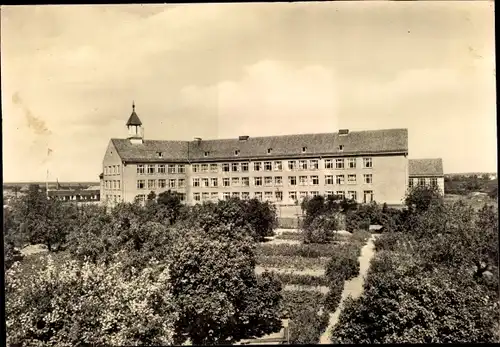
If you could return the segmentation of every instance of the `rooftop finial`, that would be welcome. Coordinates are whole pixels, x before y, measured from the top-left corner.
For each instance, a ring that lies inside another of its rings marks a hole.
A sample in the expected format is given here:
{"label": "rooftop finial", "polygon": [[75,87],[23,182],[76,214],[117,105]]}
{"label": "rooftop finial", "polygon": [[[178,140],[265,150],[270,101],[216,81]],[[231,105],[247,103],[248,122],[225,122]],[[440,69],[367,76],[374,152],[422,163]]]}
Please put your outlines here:
{"label": "rooftop finial", "polygon": [[134,112],[135,110],[135,101],[133,101],[132,106]]}

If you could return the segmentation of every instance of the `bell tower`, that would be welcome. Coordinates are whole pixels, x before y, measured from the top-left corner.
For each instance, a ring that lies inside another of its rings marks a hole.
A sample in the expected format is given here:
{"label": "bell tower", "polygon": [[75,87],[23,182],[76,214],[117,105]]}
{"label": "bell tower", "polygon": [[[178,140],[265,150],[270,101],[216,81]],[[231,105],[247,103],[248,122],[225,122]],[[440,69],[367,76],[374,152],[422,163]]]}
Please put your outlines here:
{"label": "bell tower", "polygon": [[135,111],[135,104],[133,101],[132,108],[132,112],[126,124],[128,131],[128,135],[127,139],[129,139],[131,143],[136,144],[142,144],[144,139],[143,138],[143,130],[142,123],[139,118]]}

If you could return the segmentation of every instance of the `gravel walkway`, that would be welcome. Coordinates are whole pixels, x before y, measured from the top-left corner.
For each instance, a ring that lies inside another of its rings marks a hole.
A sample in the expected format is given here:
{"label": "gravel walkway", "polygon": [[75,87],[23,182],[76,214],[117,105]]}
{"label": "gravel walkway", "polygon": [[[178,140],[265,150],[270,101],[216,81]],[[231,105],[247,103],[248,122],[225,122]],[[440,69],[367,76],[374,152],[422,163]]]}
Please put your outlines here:
{"label": "gravel walkway", "polygon": [[364,278],[370,265],[370,262],[375,253],[373,241],[379,234],[373,234],[368,241],[366,245],[362,248],[360,258],[359,256],[360,266],[360,274],[355,278],[345,282],[341,300],[336,310],[333,314],[330,314],[329,324],[327,329],[322,335],[319,344],[330,344],[331,342],[330,337],[331,331],[338,321],[343,305],[344,300],[349,296],[356,298],[360,296],[363,292]]}

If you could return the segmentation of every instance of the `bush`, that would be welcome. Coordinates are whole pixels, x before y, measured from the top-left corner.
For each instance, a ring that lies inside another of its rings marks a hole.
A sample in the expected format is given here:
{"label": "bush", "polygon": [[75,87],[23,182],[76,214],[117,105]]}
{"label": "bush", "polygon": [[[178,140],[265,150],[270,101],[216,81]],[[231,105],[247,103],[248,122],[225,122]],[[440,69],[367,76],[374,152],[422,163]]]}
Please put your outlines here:
{"label": "bush", "polygon": [[65,260],[57,262],[49,256],[40,258],[36,270],[17,263],[6,274],[6,309],[7,345],[18,344],[64,346],[72,346],[81,344],[118,345],[153,344],[164,345],[173,343],[173,325],[177,318],[176,309],[173,303],[168,282],[168,273],[154,267],[145,269],[129,280],[120,275],[123,271],[121,263],[109,266]]}
{"label": "bush", "polygon": [[399,241],[405,235],[401,233],[391,232],[389,233],[385,233],[374,239],[373,243],[374,243],[375,250],[378,252],[384,250],[389,251],[395,251],[398,245]]}
{"label": "bush", "polygon": [[318,343],[320,337],[327,327],[329,316],[325,311],[322,315],[318,314],[322,306],[325,297],[322,293],[311,291],[284,291],[281,308],[283,317],[290,317],[290,323],[289,327],[290,335],[290,343],[295,344],[314,344]]}
{"label": "bush", "polygon": [[357,245],[349,244],[345,247],[339,248],[339,252],[335,255],[331,257],[326,267],[325,274],[328,280],[332,283],[342,282],[348,280],[355,277],[359,274],[360,268],[359,260],[358,258],[359,248]]}
{"label": "bush", "polygon": [[452,270],[435,269],[431,272],[423,272],[417,260],[411,254],[399,255],[393,252],[382,252],[374,261],[366,282],[364,294],[357,300],[348,299],[340,316],[338,324],[332,332],[332,343],[443,343],[492,342],[496,340],[494,329],[499,317],[497,304],[484,288],[465,276]]}
{"label": "bush", "polygon": [[333,232],[338,229],[339,222],[338,220],[338,216],[334,214],[330,214],[326,215],[321,215],[315,216],[315,218],[306,225],[305,223],[303,231],[304,237],[304,243],[327,243],[331,241],[333,236]]}
{"label": "bush", "polygon": [[339,305],[341,300],[345,281],[338,279],[329,283],[329,290],[324,300],[324,306],[326,311],[330,313],[334,313]]}

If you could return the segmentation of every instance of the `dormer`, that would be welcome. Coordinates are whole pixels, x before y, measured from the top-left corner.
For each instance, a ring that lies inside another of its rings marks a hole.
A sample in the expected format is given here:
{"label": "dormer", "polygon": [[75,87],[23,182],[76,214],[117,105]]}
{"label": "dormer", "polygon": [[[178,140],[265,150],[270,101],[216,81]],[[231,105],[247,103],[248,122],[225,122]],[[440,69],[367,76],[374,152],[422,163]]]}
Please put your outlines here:
{"label": "dormer", "polygon": [[143,130],[142,123],[139,118],[135,111],[135,103],[133,103],[132,106],[132,113],[129,118],[126,124],[128,131],[128,138],[132,144],[142,144],[143,142]]}

